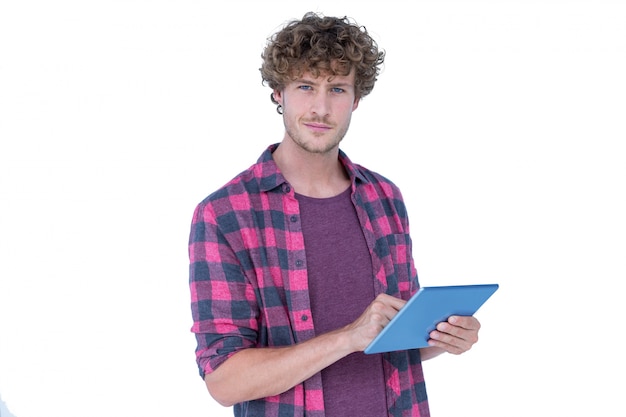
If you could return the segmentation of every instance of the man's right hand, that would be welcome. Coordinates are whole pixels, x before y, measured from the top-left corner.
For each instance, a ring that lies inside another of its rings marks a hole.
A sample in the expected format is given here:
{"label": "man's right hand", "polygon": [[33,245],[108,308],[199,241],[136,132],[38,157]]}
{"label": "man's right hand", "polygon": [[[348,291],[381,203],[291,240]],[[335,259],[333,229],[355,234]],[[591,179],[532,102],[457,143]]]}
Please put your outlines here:
{"label": "man's right hand", "polygon": [[380,294],[373,300],[361,315],[352,323],[342,329],[349,332],[351,343],[355,351],[363,351],[369,344],[382,330],[406,303],[406,301],[386,294]]}

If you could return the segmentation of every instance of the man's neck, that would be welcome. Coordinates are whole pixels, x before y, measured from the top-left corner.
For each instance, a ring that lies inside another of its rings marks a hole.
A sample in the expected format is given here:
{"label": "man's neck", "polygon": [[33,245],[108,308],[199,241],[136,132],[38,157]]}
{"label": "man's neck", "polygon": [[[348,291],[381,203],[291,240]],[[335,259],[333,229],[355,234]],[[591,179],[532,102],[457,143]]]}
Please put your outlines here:
{"label": "man's neck", "polygon": [[284,140],[273,153],[273,157],[281,172],[297,193],[306,196],[318,198],[328,198],[339,194],[345,190],[350,184],[349,178],[338,158],[338,148],[326,153],[310,153],[289,142]]}

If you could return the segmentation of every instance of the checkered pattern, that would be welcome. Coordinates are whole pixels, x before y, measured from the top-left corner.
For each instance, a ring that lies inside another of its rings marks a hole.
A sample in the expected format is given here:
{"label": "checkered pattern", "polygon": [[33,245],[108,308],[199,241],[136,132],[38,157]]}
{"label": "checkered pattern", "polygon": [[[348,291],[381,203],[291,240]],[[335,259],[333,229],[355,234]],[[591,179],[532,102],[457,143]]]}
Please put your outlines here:
{"label": "checkered pattern", "polygon": [[[292,189],[280,172],[271,157],[278,144],[269,147],[255,164],[201,202],[194,211],[189,242],[191,303],[193,322],[192,330],[197,338],[196,356],[201,377],[211,372],[237,351],[252,347],[292,345],[315,337],[314,321],[311,315],[305,249],[300,220],[299,206]],[[341,151],[340,158],[352,182],[352,198],[371,253],[376,293],[387,293],[407,300],[418,288],[418,280],[412,257],[407,214],[399,189],[387,179],[350,161]],[[384,353],[384,370],[386,379],[389,416],[429,416],[428,406],[419,350]],[[280,395],[234,406],[235,416],[292,416],[323,417],[324,411],[321,375],[317,374],[303,383]]]}

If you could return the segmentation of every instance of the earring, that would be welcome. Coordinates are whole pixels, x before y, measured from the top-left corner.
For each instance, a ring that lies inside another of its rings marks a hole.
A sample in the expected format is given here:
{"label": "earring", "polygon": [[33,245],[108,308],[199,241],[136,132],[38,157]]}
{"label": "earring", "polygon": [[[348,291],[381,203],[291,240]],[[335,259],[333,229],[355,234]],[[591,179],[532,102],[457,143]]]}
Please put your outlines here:
{"label": "earring", "polygon": [[278,102],[275,98],[273,93],[271,93],[270,96],[271,101],[275,104],[277,104],[276,112],[281,115],[283,114],[283,109],[282,105],[278,103]]}

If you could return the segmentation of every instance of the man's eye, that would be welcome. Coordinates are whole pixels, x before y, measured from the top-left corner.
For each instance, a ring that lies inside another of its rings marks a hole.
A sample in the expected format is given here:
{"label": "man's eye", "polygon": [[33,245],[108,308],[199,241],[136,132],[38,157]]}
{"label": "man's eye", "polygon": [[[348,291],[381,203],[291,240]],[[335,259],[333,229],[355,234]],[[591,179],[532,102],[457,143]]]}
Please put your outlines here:
{"label": "man's eye", "polygon": [[312,89],[312,87],[308,85],[302,85],[298,88],[304,91],[308,91]]}
{"label": "man's eye", "polygon": [[332,92],[335,93],[343,93],[345,90],[341,88],[337,87],[333,88],[332,87]]}

